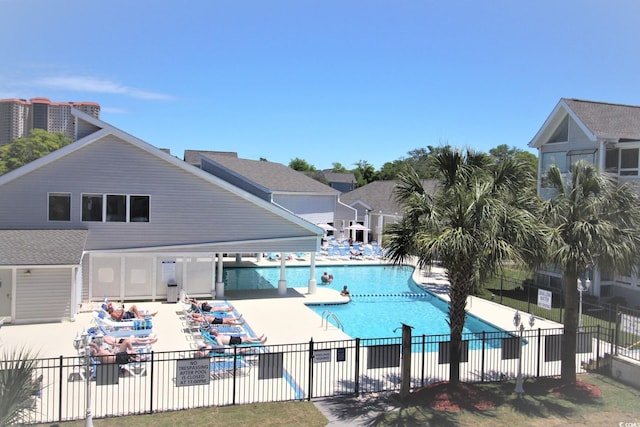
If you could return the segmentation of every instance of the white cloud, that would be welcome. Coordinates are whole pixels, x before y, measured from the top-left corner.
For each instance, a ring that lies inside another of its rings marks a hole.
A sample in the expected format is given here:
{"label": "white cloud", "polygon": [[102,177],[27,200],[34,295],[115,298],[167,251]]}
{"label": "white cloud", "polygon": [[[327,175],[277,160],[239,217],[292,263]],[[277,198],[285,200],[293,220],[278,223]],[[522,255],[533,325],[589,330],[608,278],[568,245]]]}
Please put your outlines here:
{"label": "white cloud", "polygon": [[129,111],[123,108],[113,107],[104,107],[102,105],[100,109],[102,113],[119,114],[127,114]]}
{"label": "white cloud", "polygon": [[55,89],[69,90],[76,91],[122,95],[137,99],[152,100],[169,100],[173,98],[169,95],[145,90],[126,86],[114,81],[85,76],[59,76],[57,77],[47,77],[36,79],[32,84]]}

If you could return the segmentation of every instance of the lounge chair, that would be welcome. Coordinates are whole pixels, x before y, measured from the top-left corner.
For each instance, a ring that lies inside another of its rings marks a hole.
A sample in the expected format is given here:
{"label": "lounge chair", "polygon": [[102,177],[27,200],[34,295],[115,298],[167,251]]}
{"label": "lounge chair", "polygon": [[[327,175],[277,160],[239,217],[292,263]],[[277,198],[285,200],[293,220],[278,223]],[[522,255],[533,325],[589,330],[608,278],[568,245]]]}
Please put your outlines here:
{"label": "lounge chair", "polygon": [[334,260],[338,258],[339,254],[338,254],[333,246],[329,246],[327,249],[327,258],[331,260]]}
{"label": "lounge chair", "polygon": [[365,245],[363,246],[363,250],[364,258],[367,259],[376,259],[376,257],[371,247],[367,245]]}
{"label": "lounge chair", "polygon": [[98,312],[94,310],[93,315],[95,322],[100,322],[106,326],[113,329],[130,328],[128,329],[134,328],[135,324],[134,325],[134,320],[129,320],[117,321],[112,319],[106,312],[102,311]]}
{"label": "lounge chair", "polygon": [[148,337],[154,331],[151,329],[138,329],[125,327],[121,328],[110,328],[100,321],[96,321],[96,325],[104,335],[110,335],[116,337],[128,337],[132,336],[139,337]]}
{"label": "lounge chair", "polygon": [[252,365],[248,363],[241,357],[214,357],[210,364],[210,376],[212,380],[230,378],[236,376],[243,376],[247,375]]}

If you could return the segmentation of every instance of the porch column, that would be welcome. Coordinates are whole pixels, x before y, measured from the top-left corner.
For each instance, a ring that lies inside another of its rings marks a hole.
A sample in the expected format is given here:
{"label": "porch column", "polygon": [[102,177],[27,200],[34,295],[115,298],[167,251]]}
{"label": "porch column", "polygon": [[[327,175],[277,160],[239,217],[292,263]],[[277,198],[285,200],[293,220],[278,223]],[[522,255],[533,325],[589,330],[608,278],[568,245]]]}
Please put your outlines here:
{"label": "porch column", "polygon": [[368,229],[363,231],[363,244],[368,244],[369,230],[370,229],[369,222],[369,216],[367,212],[364,217],[364,226]]}
{"label": "porch column", "polygon": [[219,252],[221,253],[217,253],[217,272],[215,286],[215,295],[216,299],[224,299],[224,293],[223,270],[223,253]]}
{"label": "porch column", "polygon": [[315,294],[316,292],[316,287],[317,283],[315,277],[315,264],[316,252],[311,252],[310,255],[310,276],[308,284],[308,294]]}
{"label": "porch column", "polygon": [[380,246],[382,246],[382,241],[383,221],[383,217],[381,212],[380,215],[378,218],[377,237],[377,241]]}
{"label": "porch column", "polygon": [[256,256],[256,260],[257,262],[261,262],[263,259],[263,252],[258,252]]}
{"label": "porch column", "polygon": [[280,269],[280,279],[278,282],[278,294],[282,296],[286,295],[287,291],[287,283],[285,275],[285,268],[286,260],[284,256],[284,253],[280,253],[280,258],[281,262]]}
{"label": "porch column", "polygon": [[242,259],[242,254],[240,253],[236,253],[236,258],[235,256],[236,262],[237,263],[241,263]]}

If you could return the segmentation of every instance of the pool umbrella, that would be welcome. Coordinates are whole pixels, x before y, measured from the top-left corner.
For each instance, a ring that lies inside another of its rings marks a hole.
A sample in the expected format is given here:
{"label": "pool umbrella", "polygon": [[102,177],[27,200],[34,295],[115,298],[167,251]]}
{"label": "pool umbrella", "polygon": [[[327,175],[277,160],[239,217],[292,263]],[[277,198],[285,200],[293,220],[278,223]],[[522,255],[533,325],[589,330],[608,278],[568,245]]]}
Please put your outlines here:
{"label": "pool umbrella", "polygon": [[320,223],[316,225],[327,231],[335,231],[336,229],[336,228],[326,223]]}

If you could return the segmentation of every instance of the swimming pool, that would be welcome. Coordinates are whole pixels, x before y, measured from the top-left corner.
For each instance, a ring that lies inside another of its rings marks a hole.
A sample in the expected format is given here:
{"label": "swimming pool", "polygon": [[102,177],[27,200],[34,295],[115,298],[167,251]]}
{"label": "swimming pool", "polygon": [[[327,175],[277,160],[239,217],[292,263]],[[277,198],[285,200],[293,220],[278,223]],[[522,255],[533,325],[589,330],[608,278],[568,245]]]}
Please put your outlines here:
{"label": "swimming pool", "polygon": [[[318,287],[327,287],[340,291],[344,285],[348,285],[352,298],[349,304],[311,305],[307,306],[320,316],[327,310],[331,311],[340,321],[344,328],[345,333],[354,338],[380,338],[400,336],[402,322],[413,327],[412,335],[428,335],[449,334],[450,330],[447,321],[449,304],[417,286],[412,277],[414,268],[407,266],[359,266],[347,265],[316,268]],[[226,268],[224,276],[226,290],[268,289],[275,288],[280,277],[280,269],[276,267],[262,267],[258,268]],[[286,277],[289,287],[307,287],[310,273],[309,267],[286,267]],[[477,334],[483,332],[502,332],[504,331],[472,315],[467,315],[464,332]],[[321,284],[320,277],[325,270],[334,275],[334,281],[327,285]],[[328,320],[335,324],[335,320],[331,316]]]}

